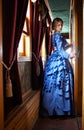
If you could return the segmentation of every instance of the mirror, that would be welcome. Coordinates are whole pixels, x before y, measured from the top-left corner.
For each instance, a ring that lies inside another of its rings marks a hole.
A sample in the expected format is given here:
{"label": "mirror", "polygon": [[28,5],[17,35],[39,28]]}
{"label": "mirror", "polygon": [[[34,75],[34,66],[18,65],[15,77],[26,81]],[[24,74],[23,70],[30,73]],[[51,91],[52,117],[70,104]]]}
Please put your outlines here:
{"label": "mirror", "polygon": [[[82,35],[78,32],[79,27],[77,26],[80,26],[80,25],[77,20],[80,18],[79,22],[80,21],[82,21],[82,19],[77,10],[78,10],[77,6],[78,7],[76,4],[75,10],[73,5],[74,3],[74,1],[72,0],[64,0],[66,1],[61,0],[57,1],[59,0],[48,0],[49,8],[50,14],[51,12],[52,19],[54,19],[56,17],[61,17],[63,19],[64,23],[63,31],[62,32],[63,34],[68,33],[69,35],[69,37],[72,42],[74,41],[76,42],[75,44],[78,48],[79,46],[79,50],[83,50],[82,49],[79,44],[81,43],[82,45],[82,42],[81,37],[82,39]],[[82,111],[81,103],[82,99],[82,93],[79,92],[82,90],[81,80],[79,81],[78,82],[79,77],[81,79],[80,77],[82,77],[81,68],[79,64],[82,63],[81,59],[82,55],[82,53],[78,61],[75,62],[73,66],[74,67],[75,81],[75,102],[76,102],[75,104],[77,108],[76,109],[76,116],[81,115]],[[73,8],[75,11],[77,12],[73,12]],[[78,75],[78,71],[79,69],[79,73]],[[81,7],[80,5],[79,10]],[[82,23],[81,25],[82,28]],[[79,41],[80,40],[81,40],[81,42]],[[78,98],[79,95],[79,100]],[[80,85],[80,89],[79,87]],[[79,107],[80,105],[80,109]],[[82,64],[81,65],[82,67]]]}

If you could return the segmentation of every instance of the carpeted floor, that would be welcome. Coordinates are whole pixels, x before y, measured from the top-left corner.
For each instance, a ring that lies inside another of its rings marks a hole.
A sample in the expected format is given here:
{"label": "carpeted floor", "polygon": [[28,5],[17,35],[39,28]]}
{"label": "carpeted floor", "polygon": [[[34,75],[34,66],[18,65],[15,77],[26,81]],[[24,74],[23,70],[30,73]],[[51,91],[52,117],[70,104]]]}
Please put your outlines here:
{"label": "carpeted floor", "polygon": [[56,118],[39,118],[34,126],[35,127],[31,130],[82,130],[82,124],[81,126],[82,122],[81,117],[77,117],[73,118],[63,118],[65,119],[61,118],[56,119],[58,118],[54,119]]}

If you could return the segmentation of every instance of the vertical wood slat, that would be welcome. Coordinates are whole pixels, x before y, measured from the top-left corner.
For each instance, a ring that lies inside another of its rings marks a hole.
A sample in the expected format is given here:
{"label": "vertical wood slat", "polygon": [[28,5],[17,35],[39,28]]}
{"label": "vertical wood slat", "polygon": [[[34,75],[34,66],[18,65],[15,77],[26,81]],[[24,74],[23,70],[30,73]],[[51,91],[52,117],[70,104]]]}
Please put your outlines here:
{"label": "vertical wood slat", "polygon": [[[77,114],[78,100],[78,61],[79,60],[75,61],[74,68],[74,94],[75,108],[75,114]],[[78,42],[78,18],[77,11],[76,0],[74,2],[74,27],[75,31],[74,32],[74,36],[75,46],[77,46]]]}
{"label": "vertical wood slat", "polygon": [[[79,0],[74,0],[74,30],[73,28],[74,34],[74,38],[75,46],[79,48],[77,49],[80,49],[81,53],[79,57],[75,62],[74,67],[74,91],[75,105],[75,114],[77,115],[81,115],[82,111],[82,59],[81,58],[83,54],[82,53],[82,41],[83,43],[82,38],[82,15],[81,17],[82,13],[82,11],[81,7],[82,9],[82,5],[81,1],[83,0],[80,0],[80,2],[79,4]],[[81,24],[81,28],[80,26]],[[80,78],[81,80],[79,80]]]}
{"label": "vertical wood slat", "polygon": [[40,91],[36,91],[38,92],[35,92],[31,98],[31,99],[28,100],[24,106],[16,115],[8,124],[6,124],[5,130],[32,130],[33,127],[39,115],[39,111],[40,97]]}

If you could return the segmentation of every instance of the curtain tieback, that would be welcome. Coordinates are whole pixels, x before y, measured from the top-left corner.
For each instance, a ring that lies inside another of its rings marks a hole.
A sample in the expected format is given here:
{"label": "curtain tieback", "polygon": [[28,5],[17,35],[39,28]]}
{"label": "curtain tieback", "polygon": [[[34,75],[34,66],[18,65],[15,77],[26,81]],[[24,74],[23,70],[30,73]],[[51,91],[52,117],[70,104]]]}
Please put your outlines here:
{"label": "curtain tieback", "polygon": [[12,97],[13,95],[12,87],[12,83],[10,77],[10,71],[12,67],[16,57],[16,55],[15,55],[13,60],[10,66],[11,67],[7,67],[7,66],[2,60],[1,62],[4,66],[6,69],[6,97]]}
{"label": "curtain tieback", "polygon": [[37,58],[35,53],[33,51],[32,53],[33,55],[37,62],[38,61],[39,63],[39,58]]}
{"label": "curtain tieback", "polygon": [[13,95],[12,87],[12,83],[10,77],[10,71],[8,69],[6,72],[6,97],[12,97]]}
{"label": "curtain tieback", "polygon": [[37,62],[36,67],[36,75],[39,76],[40,74],[40,68],[39,61],[39,57],[38,59],[33,51],[32,53],[34,56]]}

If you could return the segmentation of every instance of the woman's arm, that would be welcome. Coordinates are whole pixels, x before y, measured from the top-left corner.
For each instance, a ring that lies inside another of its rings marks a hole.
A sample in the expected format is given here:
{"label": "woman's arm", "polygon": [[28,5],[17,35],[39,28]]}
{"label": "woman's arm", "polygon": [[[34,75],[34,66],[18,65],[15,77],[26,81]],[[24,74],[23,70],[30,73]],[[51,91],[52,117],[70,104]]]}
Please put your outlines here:
{"label": "woman's arm", "polygon": [[71,44],[67,43],[64,48],[65,48],[65,50],[71,47],[73,47],[73,45],[74,44],[70,43]]}

